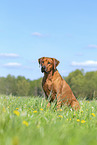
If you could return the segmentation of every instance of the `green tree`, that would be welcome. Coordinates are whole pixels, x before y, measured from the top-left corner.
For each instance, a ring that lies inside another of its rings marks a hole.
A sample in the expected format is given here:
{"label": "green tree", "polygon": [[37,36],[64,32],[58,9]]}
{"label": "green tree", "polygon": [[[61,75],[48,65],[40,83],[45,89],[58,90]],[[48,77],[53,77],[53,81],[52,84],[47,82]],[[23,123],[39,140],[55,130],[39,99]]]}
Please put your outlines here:
{"label": "green tree", "polygon": [[1,77],[0,80],[0,94],[6,94],[5,81],[6,79],[3,77]]}
{"label": "green tree", "polygon": [[84,76],[80,74],[78,75],[77,76],[72,78],[71,81],[71,89],[72,89],[74,94],[75,94],[76,97],[79,97],[84,98],[85,95],[83,91],[84,89],[84,81],[85,83]]}
{"label": "green tree", "polygon": [[10,95],[8,94],[16,95],[16,80],[14,76],[8,75],[4,82],[5,82],[5,94]]}
{"label": "green tree", "polygon": [[85,87],[84,91],[85,95],[87,98],[88,99],[90,99],[97,98],[97,71],[95,72],[87,72],[85,75],[85,82],[84,87]]}
{"label": "green tree", "polygon": [[65,80],[66,80],[66,81],[70,86],[71,88],[72,86],[72,79],[76,77],[77,76],[83,76],[84,72],[82,68],[82,70],[77,70],[79,69],[76,70],[72,72],[67,76]]}
{"label": "green tree", "polygon": [[25,79],[21,79],[17,81],[17,95],[23,96],[27,96],[29,92],[30,85],[29,84]]}
{"label": "green tree", "polygon": [[30,83],[30,87],[29,94],[35,96],[42,96],[43,93],[42,88],[42,78],[39,78],[41,79],[31,81]]}

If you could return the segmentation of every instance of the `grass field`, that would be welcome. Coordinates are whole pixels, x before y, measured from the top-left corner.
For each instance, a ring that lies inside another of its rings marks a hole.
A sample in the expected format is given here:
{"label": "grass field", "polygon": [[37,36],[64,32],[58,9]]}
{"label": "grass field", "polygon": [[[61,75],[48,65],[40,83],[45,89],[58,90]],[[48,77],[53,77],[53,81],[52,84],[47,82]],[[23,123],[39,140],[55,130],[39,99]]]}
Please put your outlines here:
{"label": "grass field", "polygon": [[23,97],[1,96],[0,97],[0,145],[65,145],[97,145],[97,102],[96,100],[90,101],[82,100],[84,101],[79,101],[81,107],[80,111],[74,111],[70,108],[68,108],[64,106],[58,111],[57,112],[54,102],[51,107],[52,108],[47,108],[47,102],[45,99],[37,97],[38,98],[24,97]]}

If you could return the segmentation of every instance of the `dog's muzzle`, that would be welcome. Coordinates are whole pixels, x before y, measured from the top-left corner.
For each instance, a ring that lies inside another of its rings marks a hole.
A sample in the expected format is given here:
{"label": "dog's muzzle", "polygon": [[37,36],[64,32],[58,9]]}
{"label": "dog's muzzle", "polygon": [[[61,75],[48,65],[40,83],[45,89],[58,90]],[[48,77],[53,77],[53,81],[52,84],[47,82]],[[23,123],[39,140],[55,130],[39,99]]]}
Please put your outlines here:
{"label": "dog's muzzle", "polygon": [[44,73],[42,72],[46,72],[46,67],[44,66],[41,67],[41,72]]}

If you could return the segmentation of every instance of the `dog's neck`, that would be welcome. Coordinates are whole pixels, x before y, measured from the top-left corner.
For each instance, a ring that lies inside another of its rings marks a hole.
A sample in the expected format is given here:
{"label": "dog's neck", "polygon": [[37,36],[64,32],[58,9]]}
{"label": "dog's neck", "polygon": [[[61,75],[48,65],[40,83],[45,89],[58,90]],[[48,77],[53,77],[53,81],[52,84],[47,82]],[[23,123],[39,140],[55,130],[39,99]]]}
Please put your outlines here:
{"label": "dog's neck", "polygon": [[47,78],[51,80],[52,79],[54,74],[57,70],[57,69],[53,70],[49,71],[51,72],[45,73],[44,71],[44,76],[47,80]]}

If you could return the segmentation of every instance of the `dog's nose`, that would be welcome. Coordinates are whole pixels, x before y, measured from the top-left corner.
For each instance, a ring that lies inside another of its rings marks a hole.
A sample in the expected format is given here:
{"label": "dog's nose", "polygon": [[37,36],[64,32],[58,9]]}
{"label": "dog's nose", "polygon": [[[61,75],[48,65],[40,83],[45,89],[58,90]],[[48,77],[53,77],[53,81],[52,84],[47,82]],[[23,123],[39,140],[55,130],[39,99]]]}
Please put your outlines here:
{"label": "dog's nose", "polygon": [[41,67],[44,69],[47,67],[43,66]]}
{"label": "dog's nose", "polygon": [[41,71],[44,72],[45,72],[46,68],[45,66],[42,66]]}

